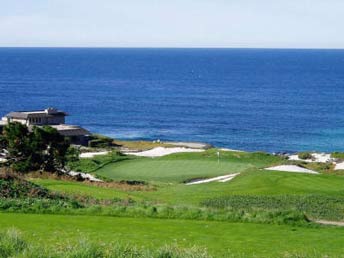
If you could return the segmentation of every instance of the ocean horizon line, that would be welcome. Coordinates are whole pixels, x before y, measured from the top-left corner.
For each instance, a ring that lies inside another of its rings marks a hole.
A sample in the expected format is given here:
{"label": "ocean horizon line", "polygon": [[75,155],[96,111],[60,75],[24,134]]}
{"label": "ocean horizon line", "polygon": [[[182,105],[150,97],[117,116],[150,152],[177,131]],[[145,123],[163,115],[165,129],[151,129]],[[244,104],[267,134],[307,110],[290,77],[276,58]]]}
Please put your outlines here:
{"label": "ocean horizon line", "polygon": [[318,50],[320,51],[325,50],[333,51],[331,50],[338,51],[344,51],[344,47],[340,48],[335,48],[309,47],[196,47],[198,46],[192,47],[164,47],[144,46],[140,47],[122,46],[0,46],[0,49],[131,49],[135,50],[136,49],[140,49],[144,50],[146,49],[169,50],[191,50],[195,49],[204,50]]}

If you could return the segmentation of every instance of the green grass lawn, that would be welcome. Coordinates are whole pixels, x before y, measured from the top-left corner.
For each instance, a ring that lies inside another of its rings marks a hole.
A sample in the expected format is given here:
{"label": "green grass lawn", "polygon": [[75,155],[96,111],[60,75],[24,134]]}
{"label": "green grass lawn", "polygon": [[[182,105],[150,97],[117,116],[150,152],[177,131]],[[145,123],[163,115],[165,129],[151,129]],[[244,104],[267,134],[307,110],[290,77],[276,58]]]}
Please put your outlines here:
{"label": "green grass lawn", "polygon": [[229,195],[282,195],[286,194],[299,195],[314,194],[336,196],[344,196],[344,177],[328,175],[315,175],[281,172],[259,171],[251,171],[238,176],[231,181],[224,183],[217,182],[195,185],[189,185],[180,184],[166,185],[158,188],[158,191],[141,193],[144,197],[155,198],[163,202],[167,202],[171,204],[196,205],[206,199]]}
{"label": "green grass lawn", "polygon": [[130,198],[138,200],[141,198],[137,195],[132,195],[130,191],[124,191],[119,189],[113,188],[106,188],[95,186],[90,185],[79,182],[68,181],[49,179],[31,179],[31,181],[53,191],[69,195],[82,196],[87,196],[92,197],[98,199],[113,199],[118,198],[125,199]]}
{"label": "green grass lawn", "polygon": [[220,161],[218,161],[215,148],[202,153],[183,153],[170,155],[159,158],[138,158],[109,164],[97,170],[96,174],[117,180],[140,180],[158,182],[169,182],[180,183],[186,180],[196,178],[204,178],[211,177],[244,171],[248,169],[259,168],[273,164],[278,164],[281,162],[280,158],[266,154],[260,153],[221,152]]}
{"label": "green grass lawn", "polygon": [[101,199],[126,198],[130,197],[135,200],[143,200],[156,202],[173,205],[198,205],[203,201],[208,199],[230,195],[283,195],[287,194],[298,195],[306,195],[313,194],[331,196],[344,196],[344,177],[332,175],[315,175],[292,173],[283,172],[261,171],[256,171],[246,172],[231,181],[224,183],[215,182],[211,183],[195,185],[187,185],[175,183],[163,183],[157,184],[157,191],[125,191],[117,189],[92,186],[77,182],[71,182],[59,180],[35,179],[33,181],[51,190],[71,194],[90,196]]}
{"label": "green grass lawn", "polygon": [[119,241],[150,248],[155,248],[167,244],[177,243],[181,246],[188,247],[193,246],[206,247],[210,253],[217,257],[232,255],[244,257],[291,257],[286,254],[297,254],[301,257],[306,254],[310,257],[324,257],[328,255],[332,257],[340,257],[344,251],[344,229],[329,227],[310,228],[244,223],[209,222],[201,221],[130,218],[119,218],[90,216],[44,215],[0,213],[0,228],[4,230],[13,227],[23,232],[25,238],[31,242],[54,247],[67,243],[72,244],[79,240],[86,238],[92,242],[106,244]]}
{"label": "green grass lawn", "polygon": [[[144,201],[143,205],[137,207],[165,204],[181,210],[185,207],[203,209],[205,201],[227,200],[232,201],[245,209],[258,199],[258,208],[265,212],[280,200],[296,195],[296,204],[304,196],[314,195],[318,198],[315,207],[319,212],[319,219],[328,214],[333,215],[333,220],[343,218],[344,177],[324,174],[315,175],[283,172],[265,171],[260,169],[286,162],[277,157],[261,153],[221,152],[221,158],[219,163],[214,149],[201,153],[190,153],[176,154],[154,159],[147,158],[125,157],[118,160],[117,156],[104,158],[93,163],[98,167],[96,174],[118,180],[143,180],[154,186],[156,190],[148,191],[132,191],[116,188],[105,188],[80,182],[45,179],[30,179],[34,182],[51,190],[69,195],[89,196],[98,199],[132,199],[138,202]],[[194,245],[207,248],[214,257],[227,257],[231,254],[235,257],[308,257],[340,257],[344,252],[344,228],[307,226],[301,227],[283,225],[219,222],[221,221],[152,219],[142,217],[132,218],[120,218],[104,216],[88,216],[0,213],[0,230],[15,227],[23,232],[25,238],[36,243],[42,243],[48,246],[55,246],[68,243],[73,244],[81,238],[87,238],[93,242],[107,244],[119,241],[150,248],[175,243],[183,247],[190,247]],[[212,177],[237,172],[242,173],[231,181],[224,183],[217,182],[187,186],[182,181],[194,178]],[[221,207],[207,205],[210,210],[219,212]],[[320,213],[328,208],[333,209],[332,213]],[[304,208],[310,210],[315,209],[312,205]],[[277,195],[277,201],[270,198]],[[100,215],[96,212],[88,214]],[[288,205],[294,205],[292,200]],[[227,216],[228,210],[223,210]],[[88,166],[90,161],[84,162]],[[324,202],[331,200],[330,204]]]}

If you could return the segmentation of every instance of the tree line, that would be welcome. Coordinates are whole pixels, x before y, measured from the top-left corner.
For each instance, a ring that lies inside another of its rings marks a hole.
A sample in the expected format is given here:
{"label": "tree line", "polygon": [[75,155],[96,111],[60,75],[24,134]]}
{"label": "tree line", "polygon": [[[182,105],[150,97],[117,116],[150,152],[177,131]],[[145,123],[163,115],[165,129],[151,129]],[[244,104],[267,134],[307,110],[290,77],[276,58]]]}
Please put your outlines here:
{"label": "tree line", "polygon": [[11,167],[15,171],[19,172],[38,171],[38,170],[52,172],[60,171],[64,168],[69,156],[77,155],[70,146],[70,141],[63,136],[59,134],[57,130],[49,126],[37,127],[36,126],[29,129],[27,126],[17,122],[13,123],[10,123],[3,128],[3,131],[0,135],[0,147],[5,153],[7,162],[5,164]]}

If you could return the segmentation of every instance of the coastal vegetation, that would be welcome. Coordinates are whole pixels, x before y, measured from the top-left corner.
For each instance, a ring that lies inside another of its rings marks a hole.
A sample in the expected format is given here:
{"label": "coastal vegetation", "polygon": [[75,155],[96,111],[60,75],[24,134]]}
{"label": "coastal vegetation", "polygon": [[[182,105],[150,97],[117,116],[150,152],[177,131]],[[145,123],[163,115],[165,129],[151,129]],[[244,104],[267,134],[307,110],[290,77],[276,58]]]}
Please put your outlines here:
{"label": "coastal vegetation", "polygon": [[[160,157],[149,158],[123,154],[121,145],[107,146],[107,154],[86,158],[78,158],[79,149],[67,150],[63,167],[76,171],[91,173],[103,181],[92,182],[38,168],[24,173],[17,173],[12,165],[0,168],[0,228],[4,229],[0,236],[0,251],[11,257],[37,257],[37,249],[42,250],[40,257],[107,257],[292,257],[336,257],[344,251],[341,244],[344,239],[344,232],[342,228],[323,226],[315,223],[320,220],[344,221],[344,177],[329,173],[332,167],[326,168],[327,163],[305,163],[301,161],[289,161],[282,157],[260,152],[254,153],[209,149],[195,153],[178,153]],[[321,173],[317,175],[268,171],[263,169],[282,164],[295,164],[312,168]],[[214,182],[192,185],[185,184],[201,179],[240,173],[229,182]],[[314,241],[325,236],[326,241],[314,246]],[[265,242],[261,241],[262,234],[270,236]],[[19,231],[5,231],[14,227]],[[10,238],[13,244],[13,248],[8,243]],[[44,244],[38,244],[44,238]]]}
{"label": "coastal vegetation", "polygon": [[88,146],[94,148],[104,148],[111,147],[113,144],[113,140],[112,138],[97,134],[93,134],[91,137],[91,138],[88,143]]}
{"label": "coastal vegetation", "polygon": [[302,152],[298,154],[298,156],[299,158],[304,160],[311,159],[313,158],[311,153],[309,152]]}
{"label": "coastal vegetation", "polygon": [[344,160],[344,153],[342,152],[335,152],[331,154],[331,157],[334,158],[342,160]]}

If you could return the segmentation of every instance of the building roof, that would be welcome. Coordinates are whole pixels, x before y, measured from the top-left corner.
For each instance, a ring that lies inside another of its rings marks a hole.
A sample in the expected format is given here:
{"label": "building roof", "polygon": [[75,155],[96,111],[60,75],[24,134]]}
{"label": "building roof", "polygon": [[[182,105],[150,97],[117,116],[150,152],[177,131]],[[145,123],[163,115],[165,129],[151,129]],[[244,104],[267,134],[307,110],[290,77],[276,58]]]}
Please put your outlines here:
{"label": "building roof", "polygon": [[66,112],[62,111],[52,108],[47,108],[49,109],[34,111],[17,111],[8,113],[5,117],[17,119],[27,119],[31,117],[37,117],[42,116],[46,117],[61,116],[66,116],[68,115]]}
{"label": "building roof", "polygon": [[61,135],[66,136],[79,136],[90,135],[91,133],[85,129],[81,127],[73,125],[59,124],[61,125],[49,125],[52,127],[56,129]]}

